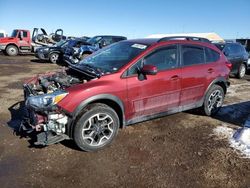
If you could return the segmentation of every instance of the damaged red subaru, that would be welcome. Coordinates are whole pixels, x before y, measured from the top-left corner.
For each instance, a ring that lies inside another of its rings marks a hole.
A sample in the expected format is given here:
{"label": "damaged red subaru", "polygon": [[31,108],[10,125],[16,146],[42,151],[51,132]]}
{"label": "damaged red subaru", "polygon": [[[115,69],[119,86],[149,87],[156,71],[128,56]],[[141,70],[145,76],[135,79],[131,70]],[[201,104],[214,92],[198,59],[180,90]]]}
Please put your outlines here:
{"label": "damaged red subaru", "polygon": [[199,107],[207,115],[214,115],[223,104],[223,100],[229,85],[228,78],[231,65],[220,50],[218,49],[206,39],[194,37],[168,37],[159,39],[142,39],[121,41],[98,51],[86,58],[76,65],[72,65],[59,72],[37,76],[24,83],[24,89],[26,113],[22,123],[23,129],[37,131],[37,145],[47,145],[59,142],[65,139],[73,139],[79,148],[86,151],[96,151],[110,144],[116,136],[119,128],[139,122]]}

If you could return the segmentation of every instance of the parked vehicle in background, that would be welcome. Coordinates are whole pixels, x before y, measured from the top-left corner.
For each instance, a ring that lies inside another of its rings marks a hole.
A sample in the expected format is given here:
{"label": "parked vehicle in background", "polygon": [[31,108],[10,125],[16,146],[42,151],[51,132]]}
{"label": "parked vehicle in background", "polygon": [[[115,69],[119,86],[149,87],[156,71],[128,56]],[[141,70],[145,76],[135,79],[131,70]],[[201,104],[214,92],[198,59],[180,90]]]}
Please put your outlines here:
{"label": "parked vehicle in background", "polygon": [[249,54],[247,53],[245,48],[239,43],[231,42],[227,42],[225,43],[215,43],[216,46],[225,54],[227,58],[232,64],[232,68],[231,73],[235,75],[236,77],[240,79],[244,77],[245,76],[248,65],[247,63],[248,61]]}
{"label": "parked vehicle in background", "polygon": [[64,37],[60,36],[62,35],[62,31],[61,29],[57,30],[56,34],[53,34],[48,36],[45,30],[41,28],[42,33],[39,33],[39,29],[38,28],[34,28],[32,36],[31,35],[29,30],[17,29],[13,30],[13,31],[10,37],[8,37],[0,38],[0,50],[3,50],[7,55],[11,56],[15,56],[19,54],[20,53],[24,53],[35,52],[35,51],[38,47],[43,46],[52,45],[59,41]]}
{"label": "parked vehicle in background", "polygon": [[98,50],[104,47],[119,41],[126,40],[127,40],[127,38],[122,36],[101,35],[100,36],[96,36],[91,38],[87,40],[87,43],[83,45],[78,49],[77,50],[69,47],[66,51],[64,57],[64,61],[68,63],[77,63],[89,55]]}
{"label": "parked vehicle in background", "polygon": [[7,35],[5,31],[4,30],[0,30],[0,38],[8,37],[7,36]]}
{"label": "parked vehicle in background", "polygon": [[81,38],[74,38],[76,39],[72,39],[65,41],[61,41],[52,46],[42,47],[38,48],[35,54],[37,58],[41,59],[42,60],[48,60],[52,63],[56,63],[62,61],[62,58],[64,53],[66,49],[66,48],[70,47],[74,48],[78,48],[82,45],[86,44],[86,40]]}
{"label": "parked vehicle in background", "polygon": [[182,111],[199,107],[205,115],[214,115],[222,105],[229,84],[228,79],[231,66],[223,53],[206,39],[189,37],[167,37],[160,39],[142,39],[121,41],[100,50],[87,57],[78,64],[73,65],[61,72],[42,75],[32,78],[24,84],[25,101],[27,113],[22,124],[23,129],[29,131],[33,129],[39,131],[37,144],[47,145],[67,139],[73,139],[79,148],[86,151],[93,151],[98,150],[110,144],[116,136],[120,127]]}
{"label": "parked vehicle in background", "polygon": [[250,39],[236,39],[235,41],[242,44],[246,49],[247,52],[250,53]]}

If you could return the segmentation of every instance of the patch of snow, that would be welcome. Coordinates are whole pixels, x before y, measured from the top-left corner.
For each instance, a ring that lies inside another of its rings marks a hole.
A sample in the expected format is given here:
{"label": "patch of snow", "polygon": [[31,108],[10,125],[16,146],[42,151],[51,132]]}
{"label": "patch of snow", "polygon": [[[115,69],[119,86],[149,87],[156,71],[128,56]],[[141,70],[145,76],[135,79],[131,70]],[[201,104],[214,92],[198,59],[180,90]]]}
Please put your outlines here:
{"label": "patch of snow", "polygon": [[235,130],[231,128],[224,124],[224,125],[216,127],[213,131],[215,135],[219,137],[220,139],[224,139],[228,140],[230,147],[231,147],[239,154],[244,158],[250,158],[250,128],[247,127],[241,128],[235,131]]}

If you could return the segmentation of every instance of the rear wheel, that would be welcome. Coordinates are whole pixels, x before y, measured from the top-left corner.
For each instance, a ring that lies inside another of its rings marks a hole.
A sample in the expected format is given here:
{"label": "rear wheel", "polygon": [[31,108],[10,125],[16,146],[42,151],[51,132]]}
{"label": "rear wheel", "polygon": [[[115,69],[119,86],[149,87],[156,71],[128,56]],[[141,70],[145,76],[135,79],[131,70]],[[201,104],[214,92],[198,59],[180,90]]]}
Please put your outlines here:
{"label": "rear wheel", "polygon": [[59,54],[57,53],[51,53],[49,58],[50,62],[55,64],[55,62],[56,64],[59,58]]}
{"label": "rear wheel", "polygon": [[98,104],[93,104],[88,106],[84,111],[83,114],[76,124],[74,130],[74,140],[78,147],[83,150],[86,151],[95,151],[103,148],[109,145],[117,135],[119,126],[119,119],[116,113],[113,109],[108,106],[104,104],[96,103]]}
{"label": "rear wheel", "polygon": [[241,64],[238,70],[237,77],[240,79],[244,77],[246,73],[246,65],[245,64]]}
{"label": "rear wheel", "polygon": [[7,45],[6,51],[7,55],[12,56],[16,56],[18,53],[18,48],[17,47],[13,45],[9,45],[8,47]]}
{"label": "rear wheel", "polygon": [[222,105],[224,100],[224,95],[225,97],[224,91],[222,87],[218,85],[213,85],[208,91],[206,94],[203,106],[202,105],[202,110],[205,115],[210,116],[214,115],[218,112]]}

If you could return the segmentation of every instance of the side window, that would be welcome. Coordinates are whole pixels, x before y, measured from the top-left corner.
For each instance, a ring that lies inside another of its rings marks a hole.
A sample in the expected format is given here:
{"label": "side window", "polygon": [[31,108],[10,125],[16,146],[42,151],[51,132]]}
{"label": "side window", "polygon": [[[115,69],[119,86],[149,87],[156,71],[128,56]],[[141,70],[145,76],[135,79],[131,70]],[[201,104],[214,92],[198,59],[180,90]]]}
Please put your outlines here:
{"label": "side window", "polygon": [[219,60],[220,58],[220,54],[217,52],[209,48],[205,48],[206,62],[206,63],[215,62]]}
{"label": "side window", "polygon": [[131,66],[128,70],[128,71],[127,75],[133,75],[138,74],[138,70],[142,67],[142,60],[139,60],[138,62]]}
{"label": "side window", "polygon": [[112,41],[114,42],[112,43],[118,42],[122,40],[122,38],[117,37],[113,37]]}
{"label": "side window", "polygon": [[103,39],[105,43],[105,46],[108,45],[112,44],[112,37],[104,37]]}
{"label": "side window", "polygon": [[199,64],[204,64],[205,62],[204,48],[202,47],[197,46],[193,46],[183,45],[182,48],[182,62],[184,66]]}
{"label": "side window", "polygon": [[26,38],[27,38],[27,31],[23,31],[23,37]]}
{"label": "side window", "polygon": [[154,52],[150,54],[144,58],[144,64],[151,65],[155,65],[159,71],[169,69],[178,67],[177,66],[177,46],[175,45],[173,46],[172,46],[164,48],[157,50]]}

